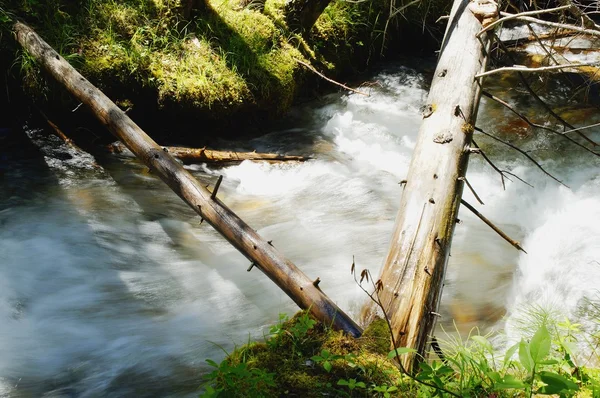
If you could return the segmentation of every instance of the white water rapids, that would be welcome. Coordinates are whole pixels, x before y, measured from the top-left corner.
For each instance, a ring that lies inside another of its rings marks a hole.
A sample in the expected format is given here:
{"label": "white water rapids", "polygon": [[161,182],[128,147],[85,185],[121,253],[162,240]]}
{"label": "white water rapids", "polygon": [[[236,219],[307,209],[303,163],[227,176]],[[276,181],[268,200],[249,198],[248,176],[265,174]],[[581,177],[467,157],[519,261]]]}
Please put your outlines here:
{"label": "white water rapids", "polygon": [[[296,305],[257,269],[247,273],[248,261],[203,223],[161,182],[130,156],[103,155],[98,160],[75,151],[40,130],[26,132],[39,151],[35,157],[8,153],[10,163],[0,179],[0,397],[177,396],[195,394],[206,368],[205,358],[219,359],[236,345],[264,335],[282,312],[295,313]],[[424,75],[406,67],[396,67],[374,77],[381,85],[371,87],[371,97],[330,95],[318,102],[296,108],[289,117],[290,124],[249,142],[225,142],[231,148],[314,155],[314,159],[302,164],[274,165],[247,163],[222,169],[189,167],[200,180],[213,184],[219,174],[225,175],[218,197],[312,278],[320,277],[322,290],[356,318],[366,298],[349,275],[353,255],[359,268],[368,268],[377,276],[386,253],[401,192],[399,181],[405,178],[420,121],[419,109],[426,96]],[[480,157],[472,156],[467,177],[486,205],[480,206],[466,188],[464,198],[521,243],[529,254],[519,253],[463,208],[459,214],[464,223],[457,225],[441,308],[442,324],[465,333],[473,326],[504,328],[510,336],[520,333],[511,321],[525,304],[540,305],[580,320],[582,299],[595,299],[600,285],[600,183],[598,158],[543,131],[532,133],[496,104],[483,102],[478,125],[524,148],[570,188],[558,185],[520,155],[495,142],[474,135],[478,142],[501,168],[510,170],[536,187],[531,188],[513,178],[503,191],[499,176]],[[584,104],[568,103],[559,89],[544,98],[579,118],[577,123],[599,122]],[[553,125],[539,107],[511,88],[494,87],[503,97],[528,108],[531,118]],[[600,141],[600,130],[593,130],[596,141]]]}

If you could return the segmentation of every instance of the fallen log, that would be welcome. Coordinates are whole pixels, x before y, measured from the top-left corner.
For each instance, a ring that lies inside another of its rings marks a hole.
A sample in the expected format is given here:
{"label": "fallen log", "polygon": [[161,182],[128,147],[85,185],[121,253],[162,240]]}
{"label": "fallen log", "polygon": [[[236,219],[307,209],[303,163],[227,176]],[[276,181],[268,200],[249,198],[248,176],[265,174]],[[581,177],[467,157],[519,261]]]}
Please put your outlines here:
{"label": "fallen log", "polygon": [[[486,53],[489,40],[487,32],[478,38],[479,30],[498,16],[495,2],[455,0],[453,6],[427,102],[422,109],[422,121],[402,195],[390,247],[381,275],[381,290],[379,294],[383,309],[390,320],[395,343],[418,350],[416,354],[404,354],[401,358],[402,365],[410,373],[427,354],[427,347],[438,316],[438,310],[451,243],[463,189],[480,94],[480,86],[475,76],[485,70]],[[378,310],[369,302],[363,312],[363,321],[368,322]]]}
{"label": "fallen log", "polygon": [[[292,162],[303,162],[311,158],[308,157],[269,153],[222,151],[212,150],[204,148],[198,148],[176,147],[167,146],[162,148],[173,156],[179,159],[185,164],[208,163],[231,164],[240,163],[246,160],[253,161],[261,161],[269,163]],[[108,148],[113,152],[120,153],[126,148],[121,142],[115,142]]]}
{"label": "fallen log", "polygon": [[276,250],[271,242],[267,242],[216,197],[216,189],[212,194],[177,162],[169,153],[159,146],[147,135],[117,106],[105,95],[88,81],[79,73],[27,25],[17,22],[12,26],[17,40],[21,45],[54,79],[65,87],[72,95],[89,108],[101,123],[105,126],[197,213],[210,224],[227,240],[280,287],[300,308],[309,310],[316,318],[325,323],[356,337],[360,336],[362,331],[351,318],[339,309],[336,304],[321,291],[317,283],[313,282],[292,263]]}

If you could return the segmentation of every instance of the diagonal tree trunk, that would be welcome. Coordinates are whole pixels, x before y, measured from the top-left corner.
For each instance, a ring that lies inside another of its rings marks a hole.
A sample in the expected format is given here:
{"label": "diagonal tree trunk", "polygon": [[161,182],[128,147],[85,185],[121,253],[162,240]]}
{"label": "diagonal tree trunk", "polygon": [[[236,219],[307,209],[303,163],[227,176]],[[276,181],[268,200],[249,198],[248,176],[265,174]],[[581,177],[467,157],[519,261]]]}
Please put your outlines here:
{"label": "diagonal tree trunk", "polygon": [[272,280],[303,309],[308,310],[323,323],[345,331],[355,337],[359,337],[363,331],[342,310],[318,288],[319,279],[312,281],[293,264],[274,248],[271,242],[267,242],[216,197],[218,184],[211,193],[175,160],[169,153],[159,146],[147,135],[118,107],[105,95],[80,74],[29,27],[22,23],[18,22],[12,27],[18,42],[55,80],[61,84],[76,98],[88,107],[101,122],[198,214],[209,223],[226,239]]}
{"label": "diagonal tree trunk", "polygon": [[[436,323],[437,314],[451,242],[464,184],[460,177],[465,177],[471,140],[480,96],[480,87],[474,76],[485,69],[484,50],[488,39],[485,35],[479,39],[475,36],[486,22],[497,14],[495,3],[483,4],[466,0],[455,0],[453,6],[427,102],[423,109],[423,120],[403,191],[390,247],[381,276],[383,289],[379,294],[387,315],[390,319],[395,340],[399,346],[415,348],[419,355],[409,354],[402,357],[404,367],[409,371],[426,355],[427,343]],[[363,320],[368,323],[377,309],[368,303],[363,312]]]}

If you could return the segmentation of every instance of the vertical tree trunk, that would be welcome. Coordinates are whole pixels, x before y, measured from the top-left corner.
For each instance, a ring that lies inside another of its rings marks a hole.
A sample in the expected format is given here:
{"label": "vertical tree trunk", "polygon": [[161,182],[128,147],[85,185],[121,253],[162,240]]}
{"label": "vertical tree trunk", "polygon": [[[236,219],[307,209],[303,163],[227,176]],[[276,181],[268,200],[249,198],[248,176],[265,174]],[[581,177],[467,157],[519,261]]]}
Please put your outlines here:
{"label": "vertical tree trunk", "polygon": [[159,146],[148,136],[118,107],[107,97],[80,74],[29,27],[17,21],[13,27],[17,40],[29,53],[56,81],[60,83],[76,98],[88,107],[101,122],[198,214],[211,225],[238,250],[271,279],[303,309],[307,309],[323,323],[345,331],[355,337],[360,336],[362,332],[352,319],[340,310],[335,303],[324,294],[318,286],[319,280],[312,281],[280,253],[275,248],[271,243],[266,241],[227,207],[216,197],[217,187],[211,193],[175,160],[169,153]]}
{"label": "vertical tree trunk", "polygon": [[[403,191],[390,247],[381,276],[384,289],[380,294],[386,313],[390,318],[397,345],[417,349],[418,355],[403,355],[403,364],[410,372],[420,355],[425,356],[427,343],[435,325],[448,256],[464,183],[458,179],[466,174],[469,150],[479,99],[479,86],[474,76],[485,69],[484,46],[488,39],[483,35],[480,40],[475,36],[482,28],[480,11],[475,15],[468,0],[455,0],[428,98],[422,114],[423,120]],[[362,313],[367,323],[376,309],[369,303]]]}
{"label": "vertical tree trunk", "polygon": [[287,0],[285,4],[285,14],[288,26],[291,30],[303,34],[308,33],[331,0]]}

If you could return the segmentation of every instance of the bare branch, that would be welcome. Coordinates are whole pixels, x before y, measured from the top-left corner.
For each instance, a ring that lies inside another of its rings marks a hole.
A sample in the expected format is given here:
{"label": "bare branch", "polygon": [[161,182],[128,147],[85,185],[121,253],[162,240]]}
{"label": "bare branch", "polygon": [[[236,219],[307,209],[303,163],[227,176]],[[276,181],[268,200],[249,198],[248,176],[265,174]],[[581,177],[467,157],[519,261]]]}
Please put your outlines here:
{"label": "bare branch", "polygon": [[582,127],[574,128],[573,129],[562,132],[561,134],[565,134],[582,130],[600,126],[600,123],[594,123],[596,124],[587,125]]}
{"label": "bare branch", "polygon": [[569,30],[586,34],[594,36],[600,36],[600,31],[595,30],[591,29],[582,28],[574,25],[559,23],[548,21],[543,20],[536,18],[525,16],[518,16],[518,14],[512,14],[504,12],[500,12],[500,16],[514,16],[516,19],[524,21],[533,22],[538,24],[543,25]]}
{"label": "bare branch", "polygon": [[584,26],[589,29],[600,30],[600,26],[599,26],[585,13],[573,2],[570,0],[559,0],[561,4],[568,6],[568,11],[577,19],[582,21]]}
{"label": "bare branch", "polygon": [[[541,104],[552,116],[563,124],[563,125],[573,130],[570,131],[577,131],[574,126],[569,123],[561,117],[544,101],[543,101],[530,85],[524,75],[520,72],[517,73],[521,81],[524,86],[534,98],[537,102]],[[496,39],[500,46],[505,52],[508,57],[515,63],[515,59],[505,44],[501,42],[496,34]],[[597,146],[598,144],[582,133],[578,131],[578,135],[580,136],[593,145]],[[545,47],[534,31],[528,23],[527,25],[536,38],[540,44],[545,50]],[[552,58],[551,54],[547,51],[548,55]],[[565,132],[560,133],[565,135]],[[555,59],[552,60],[557,63]]]}
{"label": "bare branch", "polygon": [[495,140],[504,144],[517,151],[523,155],[533,163],[545,174],[565,187],[570,188],[548,172],[535,160],[526,152],[514,145],[507,141],[501,139],[493,135],[486,132],[478,127],[473,128],[479,132]]}
{"label": "bare branch", "polygon": [[464,181],[476,199],[481,205],[484,205],[483,201],[480,198],[474,189],[469,182],[466,177],[459,177],[458,180],[463,181]]}
{"label": "bare branch", "polygon": [[511,67],[502,67],[484,72],[479,74],[474,77],[479,78],[490,75],[505,72],[509,72],[514,71],[522,73],[525,72],[529,73],[546,72],[563,69],[574,68],[585,66],[600,66],[600,61],[593,61],[595,62],[590,62],[574,64],[570,64],[549,66],[533,68],[520,65],[515,65]]}
{"label": "bare branch", "polygon": [[354,89],[336,81],[327,77],[321,73],[316,70],[315,68],[308,64],[298,59],[295,59],[295,61],[304,66],[325,80],[328,81],[345,89],[356,93],[362,95],[369,97],[370,95],[361,91]]}
{"label": "bare branch", "polygon": [[572,138],[553,129],[531,121],[525,116],[519,112],[506,102],[495,96],[485,91],[481,91],[483,95],[499,103],[508,109],[516,115],[522,120],[526,122],[529,126],[539,128],[553,133],[563,137],[574,144],[591,153],[597,156],[600,156],[600,154],[588,148],[580,143],[576,141]]}
{"label": "bare branch", "polygon": [[488,25],[481,30],[476,36],[479,37],[486,32],[494,28],[500,24],[509,20],[515,19],[519,17],[549,13],[558,11],[565,10],[571,7],[570,5],[564,5],[559,7],[548,9],[530,11],[524,12],[517,14],[510,14],[499,19]]}
{"label": "bare branch", "polygon": [[522,251],[525,253],[527,253],[521,245],[520,242],[516,241],[511,238],[498,227],[494,224],[488,219],[480,213],[471,205],[467,202],[461,198],[461,203],[481,220],[491,228],[506,241],[518,250]]}
{"label": "bare branch", "polygon": [[533,186],[522,179],[509,172],[508,171],[499,169],[476,143],[473,139],[472,141],[472,145],[473,145],[477,148],[479,148],[479,153],[494,170],[501,176],[501,180],[504,191],[506,189],[505,184],[505,179],[506,179],[512,182],[512,180],[508,177],[504,175],[506,174],[510,175],[514,177],[515,177],[527,185],[531,187],[533,187]]}

